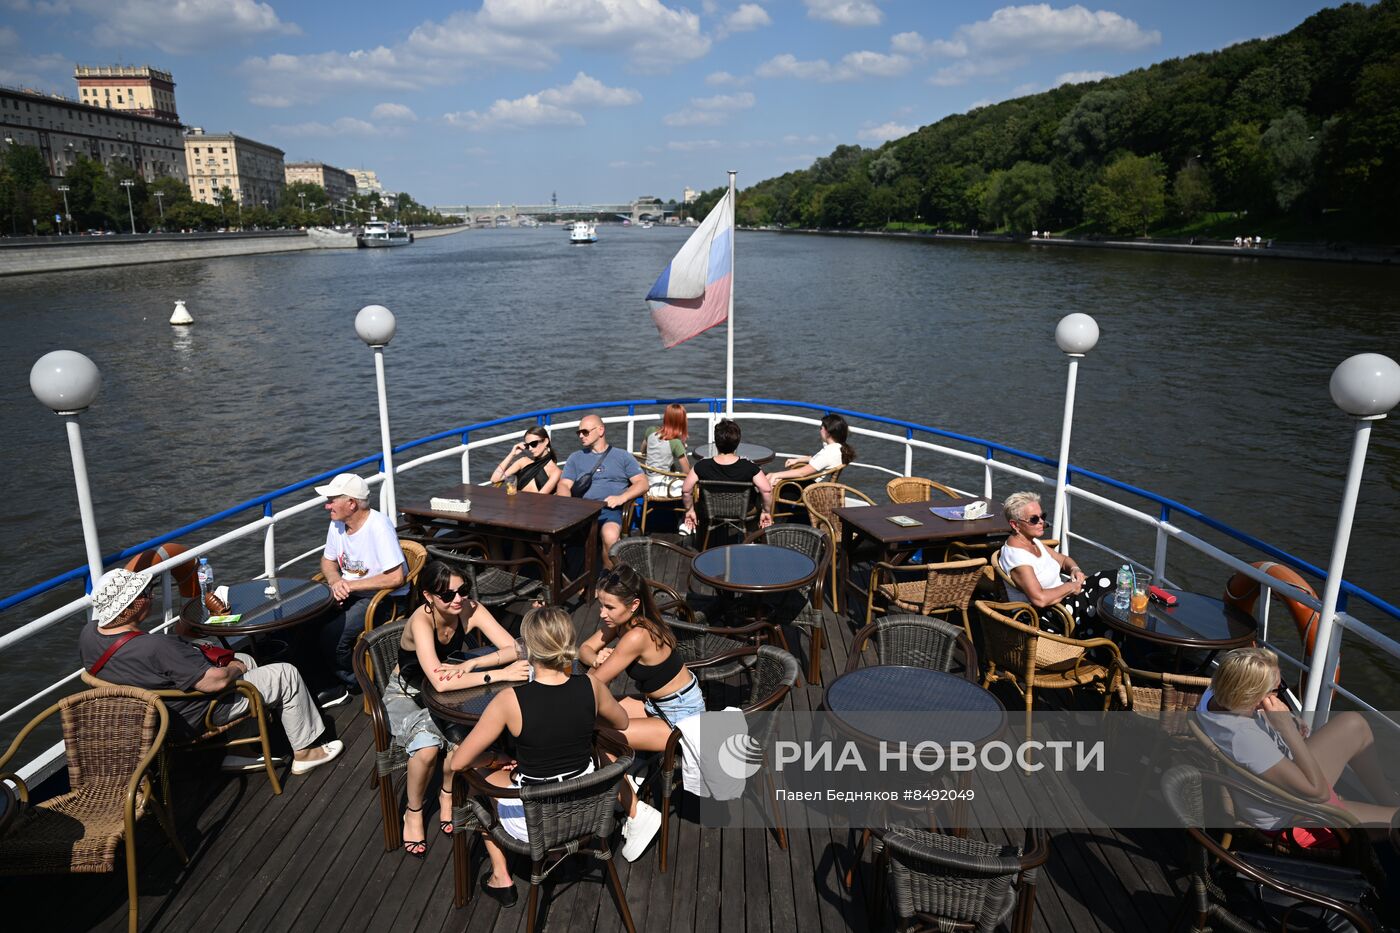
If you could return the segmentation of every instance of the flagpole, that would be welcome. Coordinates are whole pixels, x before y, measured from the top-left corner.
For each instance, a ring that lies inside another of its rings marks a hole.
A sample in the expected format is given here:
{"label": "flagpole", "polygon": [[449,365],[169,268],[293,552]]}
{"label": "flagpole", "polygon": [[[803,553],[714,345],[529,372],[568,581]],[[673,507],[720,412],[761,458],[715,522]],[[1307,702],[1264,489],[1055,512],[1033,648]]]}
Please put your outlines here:
{"label": "flagpole", "polygon": [[730,285],[727,320],[727,359],[726,382],[726,416],[732,418],[733,414],[734,379],[734,242],[737,230],[735,223],[735,181],[737,172],[729,169],[729,200],[731,216]]}

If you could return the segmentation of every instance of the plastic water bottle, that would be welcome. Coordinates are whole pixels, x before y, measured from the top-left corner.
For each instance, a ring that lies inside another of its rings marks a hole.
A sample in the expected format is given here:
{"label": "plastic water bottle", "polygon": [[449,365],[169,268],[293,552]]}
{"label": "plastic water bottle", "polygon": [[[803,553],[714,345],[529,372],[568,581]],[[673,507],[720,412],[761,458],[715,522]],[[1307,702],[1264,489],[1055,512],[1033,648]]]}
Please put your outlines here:
{"label": "plastic water bottle", "polygon": [[201,602],[203,602],[205,596],[213,592],[214,584],[214,574],[207,558],[200,557],[197,568],[197,578],[199,583]]}
{"label": "plastic water bottle", "polygon": [[1135,577],[1134,573],[1130,565],[1124,564],[1118,572],[1116,579],[1116,588],[1114,596],[1114,609],[1122,612],[1127,612],[1130,606]]}

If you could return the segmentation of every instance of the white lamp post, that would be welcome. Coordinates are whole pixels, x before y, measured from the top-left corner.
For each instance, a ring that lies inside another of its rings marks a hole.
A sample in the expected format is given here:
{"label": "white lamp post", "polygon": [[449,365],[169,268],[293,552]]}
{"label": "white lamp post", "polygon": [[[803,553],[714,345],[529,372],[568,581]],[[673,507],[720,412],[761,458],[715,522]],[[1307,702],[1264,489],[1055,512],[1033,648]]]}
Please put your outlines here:
{"label": "white lamp post", "polygon": [[99,371],[93,362],[83,354],[68,350],[57,350],[44,355],[33,365],[30,375],[31,390],[39,401],[65,418],[91,585],[94,589],[101,577],[103,565],[99,546],[79,424],[78,415],[90,406],[99,391],[101,380]]}
{"label": "white lamp post", "polygon": [[[70,189],[69,185],[58,185],[57,190],[62,194],[64,203],[64,213],[65,221],[71,222],[71,213],[69,209],[69,204],[67,194]],[[60,228],[60,234],[63,232]]]}
{"label": "white lamp post", "polygon": [[396,321],[392,312],[382,305],[369,305],[359,310],[355,322],[355,328],[358,335],[374,352],[381,436],[384,479],[383,501],[386,514],[397,525],[397,516],[394,485],[394,473],[387,406],[383,352],[384,347],[391,341],[396,331]]}
{"label": "white lamp post", "polygon": [[1400,363],[1382,354],[1364,353],[1350,357],[1335,369],[1330,382],[1330,393],[1335,404],[1355,419],[1353,446],[1323,593],[1316,639],[1309,663],[1309,674],[1303,698],[1303,710],[1313,724],[1319,725],[1326,720],[1330,710],[1332,690],[1323,691],[1323,684],[1333,679],[1341,642],[1334,636],[1335,616],[1372,422],[1382,419],[1400,402]]}
{"label": "white lamp post", "polygon": [[125,179],[120,182],[121,186],[126,189],[129,211],[129,218],[131,225],[131,231],[134,236],[136,232],[134,221],[134,212],[132,207],[131,194],[131,190],[135,182],[131,179]]}
{"label": "white lamp post", "polygon": [[166,195],[161,191],[157,191],[153,195],[157,201],[160,220],[160,224],[162,231],[164,230],[163,207],[163,197]]}
{"label": "white lamp post", "polygon": [[1057,325],[1055,335],[1057,346],[1069,357],[1069,362],[1057,475],[1053,528],[1053,536],[1060,540],[1059,549],[1063,554],[1069,552],[1068,527],[1068,507],[1066,490],[1072,423],[1075,400],[1078,361],[1097,344],[1100,334],[1099,327],[1092,317],[1083,313],[1072,313],[1062,318]]}

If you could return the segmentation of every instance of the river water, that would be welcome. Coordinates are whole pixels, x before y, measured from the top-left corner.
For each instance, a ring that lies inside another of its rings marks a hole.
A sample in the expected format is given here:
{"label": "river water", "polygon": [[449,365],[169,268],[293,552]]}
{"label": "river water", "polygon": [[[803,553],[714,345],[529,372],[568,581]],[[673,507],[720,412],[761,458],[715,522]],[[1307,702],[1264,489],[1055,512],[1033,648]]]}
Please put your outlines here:
{"label": "river water", "polygon": [[[353,316],[363,304],[384,303],[398,315],[398,333],[386,353],[394,441],[536,407],[630,398],[723,394],[725,340],[719,329],[670,351],[662,349],[641,297],[687,235],[682,229],[603,227],[596,246],[570,247],[563,229],[473,230],[388,251],[321,251],[0,279],[3,463],[9,494],[1,518],[0,593],[9,594],[82,563],[83,551],[62,424],[30,395],[26,374],[43,352],[66,347],[88,354],[104,373],[101,394],[81,420],[104,554],[378,449],[372,358],[353,332]],[[1400,352],[1400,273],[1390,268],[1236,258],[739,232],[736,249],[736,390],[740,396],[797,399],[914,420],[1053,456],[1058,443],[1066,363],[1052,341],[1056,320],[1074,310],[1095,316],[1103,338],[1081,365],[1072,462],[1171,496],[1319,565],[1327,561],[1353,428],[1327,396],[1332,367],[1354,352]],[[1346,578],[1396,602],[1394,528],[1400,517],[1400,417],[1376,423]],[[0,657],[0,708],[72,666],[71,632],[35,639]],[[1177,581],[1217,595],[1224,572],[1174,546],[1170,565]],[[813,429],[754,423],[745,436],[786,450],[813,451]],[[1111,536],[1150,561],[1152,540],[1080,509],[1075,530]],[[919,456],[914,472],[980,490],[980,473]],[[325,524],[315,515],[298,531],[278,532],[279,555],[314,546]],[[220,561],[221,579],[261,567],[261,543]],[[401,480],[400,498],[453,479],[451,463],[425,477]],[[0,631],[9,631],[56,603],[52,598],[4,613]],[[902,454],[856,437],[862,458],[902,468]],[[175,298],[185,299],[197,323],[188,329],[166,324]],[[884,481],[868,473],[848,478],[879,498]],[[1388,685],[1391,676],[1356,672],[1347,683]],[[473,463],[481,479],[495,460],[485,453]]]}

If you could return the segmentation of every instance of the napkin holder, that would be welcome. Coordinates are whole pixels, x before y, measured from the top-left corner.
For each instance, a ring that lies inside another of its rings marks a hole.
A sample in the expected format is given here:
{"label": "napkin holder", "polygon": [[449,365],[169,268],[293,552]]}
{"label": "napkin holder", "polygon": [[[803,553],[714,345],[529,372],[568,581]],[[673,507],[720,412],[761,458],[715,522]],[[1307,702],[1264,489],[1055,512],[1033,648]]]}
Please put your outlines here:
{"label": "napkin holder", "polygon": [[471,505],[471,500],[463,498],[455,498],[435,497],[430,500],[431,511],[464,513],[469,512]]}
{"label": "napkin holder", "polygon": [[979,500],[966,504],[963,508],[963,518],[966,520],[972,520],[986,517],[988,513],[988,503],[983,500]]}

